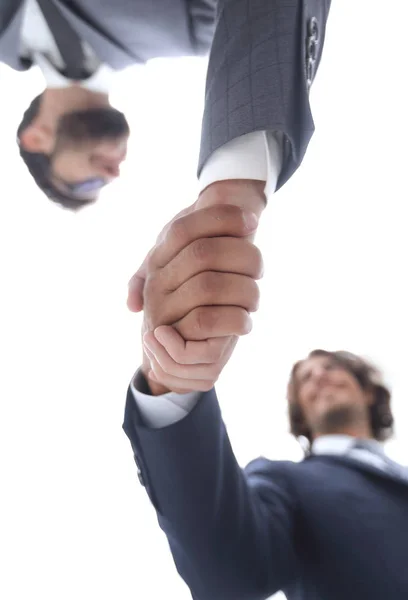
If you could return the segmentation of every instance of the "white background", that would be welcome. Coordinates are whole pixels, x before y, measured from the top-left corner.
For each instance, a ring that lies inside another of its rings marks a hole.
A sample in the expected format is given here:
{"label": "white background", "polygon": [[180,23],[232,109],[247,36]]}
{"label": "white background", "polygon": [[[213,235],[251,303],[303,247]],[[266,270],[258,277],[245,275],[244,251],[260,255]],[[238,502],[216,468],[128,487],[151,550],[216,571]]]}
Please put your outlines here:
{"label": "white background", "polygon": [[[146,493],[139,485],[129,443],[121,429],[126,387],[140,360],[139,317],[128,313],[125,304],[127,282],[165,223],[196,196],[195,170],[198,152],[206,61],[190,59],[176,61],[161,60],[120,74],[112,102],[127,113],[133,129],[132,144],[122,180],[111,187],[98,205],[74,216],[53,206],[40,195],[19,161],[14,137],[22,113],[35,93],[42,90],[41,76],[35,69],[22,75],[0,66],[0,162],[1,166],[0,243],[0,375],[0,504],[1,598],[56,600],[190,598],[188,590],[178,576]],[[397,435],[388,452],[403,463],[408,463],[407,302],[407,83],[406,6],[402,0],[387,4],[374,0],[333,2],[323,62],[311,98],[317,129],[304,164],[287,186],[269,201],[257,238],[266,266],[261,303],[251,335],[241,341],[217,388],[235,450],[242,465],[261,453],[272,458],[301,458],[298,446],[287,434],[285,388],[291,364],[312,348],[346,349],[369,356],[380,364],[393,388]]]}

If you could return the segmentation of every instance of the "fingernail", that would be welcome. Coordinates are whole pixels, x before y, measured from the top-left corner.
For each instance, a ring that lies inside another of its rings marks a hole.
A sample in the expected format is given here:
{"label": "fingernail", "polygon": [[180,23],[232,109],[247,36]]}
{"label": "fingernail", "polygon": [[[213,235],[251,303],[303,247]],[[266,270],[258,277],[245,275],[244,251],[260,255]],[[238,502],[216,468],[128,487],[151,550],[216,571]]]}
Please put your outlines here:
{"label": "fingernail", "polygon": [[154,335],[156,339],[159,343],[163,344],[163,339],[161,331],[157,328],[154,331]]}
{"label": "fingernail", "polygon": [[258,224],[258,218],[255,213],[251,212],[246,212],[245,211],[244,216],[245,225],[248,230],[252,230],[257,228]]}

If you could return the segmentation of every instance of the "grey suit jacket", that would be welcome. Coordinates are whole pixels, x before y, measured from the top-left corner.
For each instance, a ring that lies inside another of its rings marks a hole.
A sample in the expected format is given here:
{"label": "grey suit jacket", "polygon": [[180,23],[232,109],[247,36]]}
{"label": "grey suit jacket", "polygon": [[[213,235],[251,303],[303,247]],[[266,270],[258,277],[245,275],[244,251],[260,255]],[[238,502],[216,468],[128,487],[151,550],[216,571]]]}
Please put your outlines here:
{"label": "grey suit jacket", "polygon": [[[277,131],[284,133],[283,166],[278,183],[278,188],[286,182],[301,163],[314,130],[314,125],[309,103],[309,89],[321,58],[330,0],[217,0],[96,0],[54,0],[62,9],[66,17],[79,33],[93,48],[101,60],[118,69],[161,56],[203,55],[210,51],[198,173],[208,158],[215,150],[234,138],[259,130]],[[32,64],[19,58],[20,33],[25,0],[2,0],[0,10],[0,60],[17,70],[28,69]]]}

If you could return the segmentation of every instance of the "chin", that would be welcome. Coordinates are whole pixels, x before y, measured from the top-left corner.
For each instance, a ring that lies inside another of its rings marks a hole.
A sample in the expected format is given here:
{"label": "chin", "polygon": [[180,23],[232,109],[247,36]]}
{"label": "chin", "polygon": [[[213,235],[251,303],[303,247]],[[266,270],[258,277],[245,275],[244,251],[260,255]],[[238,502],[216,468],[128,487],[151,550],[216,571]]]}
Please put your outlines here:
{"label": "chin", "polygon": [[320,434],[324,434],[337,433],[338,431],[356,424],[356,420],[360,420],[361,416],[359,408],[354,404],[342,402],[337,402],[334,404],[325,411],[320,413],[319,417],[316,420],[316,427]]}

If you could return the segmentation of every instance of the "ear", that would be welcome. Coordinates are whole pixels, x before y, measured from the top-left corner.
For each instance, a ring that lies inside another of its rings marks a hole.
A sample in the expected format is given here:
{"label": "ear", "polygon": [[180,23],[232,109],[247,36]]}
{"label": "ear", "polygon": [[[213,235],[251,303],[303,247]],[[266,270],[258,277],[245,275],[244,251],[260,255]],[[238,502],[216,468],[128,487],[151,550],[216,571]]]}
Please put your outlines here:
{"label": "ear", "polygon": [[29,125],[22,133],[20,139],[20,144],[25,151],[36,153],[51,154],[54,142],[52,134],[48,128],[36,125]]}

